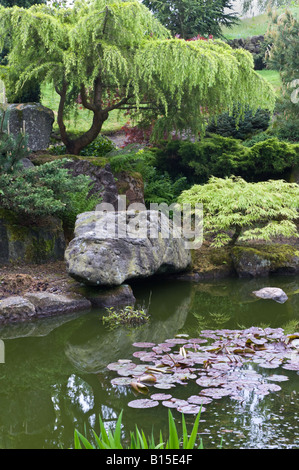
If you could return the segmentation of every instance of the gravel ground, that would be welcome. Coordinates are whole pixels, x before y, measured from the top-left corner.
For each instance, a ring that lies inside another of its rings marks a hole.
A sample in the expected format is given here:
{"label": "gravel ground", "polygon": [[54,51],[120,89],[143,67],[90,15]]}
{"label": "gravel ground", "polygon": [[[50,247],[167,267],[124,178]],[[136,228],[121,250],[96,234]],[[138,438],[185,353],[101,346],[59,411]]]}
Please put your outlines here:
{"label": "gravel ground", "polygon": [[6,298],[13,295],[21,295],[27,292],[40,292],[45,291],[59,294],[71,292],[80,284],[75,281],[67,274],[64,261],[35,265],[10,265],[0,266],[0,299]]}

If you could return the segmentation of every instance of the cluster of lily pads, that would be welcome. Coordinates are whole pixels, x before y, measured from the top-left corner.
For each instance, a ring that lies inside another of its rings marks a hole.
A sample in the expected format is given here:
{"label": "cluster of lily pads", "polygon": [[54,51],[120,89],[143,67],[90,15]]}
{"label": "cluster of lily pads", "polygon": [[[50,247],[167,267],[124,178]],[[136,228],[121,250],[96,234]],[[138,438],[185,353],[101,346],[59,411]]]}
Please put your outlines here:
{"label": "cluster of lily pads", "polygon": [[[263,375],[257,372],[257,368],[274,369],[281,368],[299,372],[299,333],[286,335],[282,329],[252,327],[244,330],[203,330],[198,338],[190,338],[186,335],[179,335],[162,343],[156,344],[148,342],[133,343],[137,350],[132,354],[137,361],[125,359],[109,364],[108,369],[117,372],[118,376],[110,381],[114,385],[129,385],[135,392],[148,395],[148,398],[137,399],[129,402],[128,406],[134,408],[149,408],[157,406],[161,403],[166,407],[174,408],[185,414],[197,414],[200,410],[205,411],[205,406],[215,400],[226,396],[236,400],[244,401],[244,394],[252,393],[262,396],[282,389],[276,382],[288,380],[287,376],[281,374]],[[187,385],[191,380],[198,385],[198,394],[191,396],[185,400],[173,397],[170,391],[178,385]]]}

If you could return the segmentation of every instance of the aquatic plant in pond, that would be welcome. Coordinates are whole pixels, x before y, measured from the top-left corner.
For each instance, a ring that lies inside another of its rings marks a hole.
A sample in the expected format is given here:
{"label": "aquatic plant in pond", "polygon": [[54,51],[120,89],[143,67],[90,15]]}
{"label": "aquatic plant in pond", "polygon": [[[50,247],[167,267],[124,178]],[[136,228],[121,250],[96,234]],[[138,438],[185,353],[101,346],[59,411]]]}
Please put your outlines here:
{"label": "aquatic plant in pond", "polygon": [[[131,432],[130,435],[130,445],[126,448],[133,449],[181,449],[179,448],[188,449],[203,448],[201,438],[198,438],[198,431],[200,416],[200,411],[198,414],[193,425],[190,435],[188,433],[184,416],[182,416],[182,438],[179,437],[176,425],[174,419],[170,410],[168,411],[168,438],[164,439],[160,431],[159,442],[156,444],[153,435],[147,438],[142,430],[140,431],[136,425],[135,433]],[[99,436],[93,430],[93,435],[96,443],[94,444],[84,436],[77,430],[75,430],[74,439],[74,445],[75,449],[82,449],[82,445],[84,449],[124,449],[125,447],[121,441],[122,411],[118,418],[114,432],[110,430],[106,431],[102,418],[99,418],[101,432]],[[199,440],[199,444],[195,443]],[[181,461],[180,463],[185,463]]]}
{"label": "aquatic plant in pond", "polygon": [[[133,400],[128,403],[129,407],[142,409],[155,407],[161,404],[166,407],[175,409],[184,414],[196,414],[207,409],[204,407],[214,400],[229,397],[234,400],[243,401],[246,394],[253,393],[260,397],[280,391],[281,387],[278,383],[289,379],[281,373],[275,373],[266,376],[259,373],[256,369],[276,369],[280,368],[299,372],[299,333],[286,334],[282,328],[268,328],[253,327],[243,330],[202,330],[199,338],[191,338],[183,336],[165,340],[165,342],[157,344],[146,342],[133,344],[138,350],[133,353],[133,357],[138,360],[125,359],[112,363],[107,366],[109,370],[117,372],[118,376],[111,380],[112,385],[128,385],[136,392],[148,396]],[[191,382],[196,383],[199,388],[197,396],[193,394],[185,399],[176,398],[174,394],[178,385],[186,385]],[[157,389],[164,391],[159,394]]]}
{"label": "aquatic plant in pond", "polygon": [[102,318],[103,323],[108,325],[111,329],[115,328],[120,325],[124,325],[128,327],[134,327],[145,323],[150,319],[145,309],[137,309],[131,306],[127,306],[121,309],[116,309],[113,307],[106,307],[107,315]]}

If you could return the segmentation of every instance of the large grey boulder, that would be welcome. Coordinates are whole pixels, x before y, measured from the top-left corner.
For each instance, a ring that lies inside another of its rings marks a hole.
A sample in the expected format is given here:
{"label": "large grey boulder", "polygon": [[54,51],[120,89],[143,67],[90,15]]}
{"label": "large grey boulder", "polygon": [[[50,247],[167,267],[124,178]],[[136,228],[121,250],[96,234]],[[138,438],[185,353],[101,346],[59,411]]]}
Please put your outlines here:
{"label": "large grey boulder", "polygon": [[160,213],[159,218],[156,211],[141,211],[138,216],[139,226],[145,229],[142,233],[136,229],[137,220],[135,213],[129,211],[105,213],[98,211],[80,214],[77,218],[75,229],[74,238],[66,249],[65,256],[68,274],[74,278],[90,285],[107,286],[120,285],[129,279],[146,278],[155,274],[180,272],[186,270],[191,264],[191,256],[190,251],[186,249],[184,240],[174,235],[172,224],[164,214]]}
{"label": "large grey boulder", "polygon": [[54,114],[52,110],[43,106],[38,103],[24,103],[22,104],[11,104],[8,106],[9,120],[9,127],[11,134],[16,135],[22,130],[25,130],[25,132],[28,137],[28,148],[33,151],[45,150],[49,147],[50,137],[54,120]]}

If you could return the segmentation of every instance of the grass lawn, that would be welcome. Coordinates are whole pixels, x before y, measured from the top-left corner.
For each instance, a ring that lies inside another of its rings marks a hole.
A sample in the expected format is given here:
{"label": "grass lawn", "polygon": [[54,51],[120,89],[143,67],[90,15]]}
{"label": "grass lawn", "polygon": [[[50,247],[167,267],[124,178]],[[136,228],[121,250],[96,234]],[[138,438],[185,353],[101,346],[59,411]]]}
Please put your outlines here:
{"label": "grass lawn", "polygon": [[[261,35],[265,34],[268,28],[270,20],[266,13],[250,18],[245,18],[241,20],[239,24],[231,28],[223,28],[222,33],[226,39],[230,39],[245,38],[257,35]],[[299,5],[294,5],[289,7],[289,9],[295,16],[299,17]],[[277,10],[282,13],[285,9],[281,8]]]}
{"label": "grass lawn", "polygon": [[277,94],[279,92],[281,85],[281,80],[279,72],[275,70],[269,70],[265,69],[263,70],[257,71],[257,73],[270,82],[274,88]]}
{"label": "grass lawn", "polygon": [[[90,127],[92,119],[92,112],[84,109],[78,109],[78,113],[76,117],[73,112],[69,119],[65,119],[65,124],[68,132],[72,133],[83,132],[87,131]],[[113,111],[109,113],[109,118],[104,124],[101,133],[106,134],[119,130],[128,120],[128,118],[122,114],[117,111]],[[51,85],[47,84],[42,86],[42,96],[41,103],[45,106],[53,110],[56,117],[59,103],[59,96],[52,87]],[[56,120],[53,126],[54,130],[59,129]]]}

